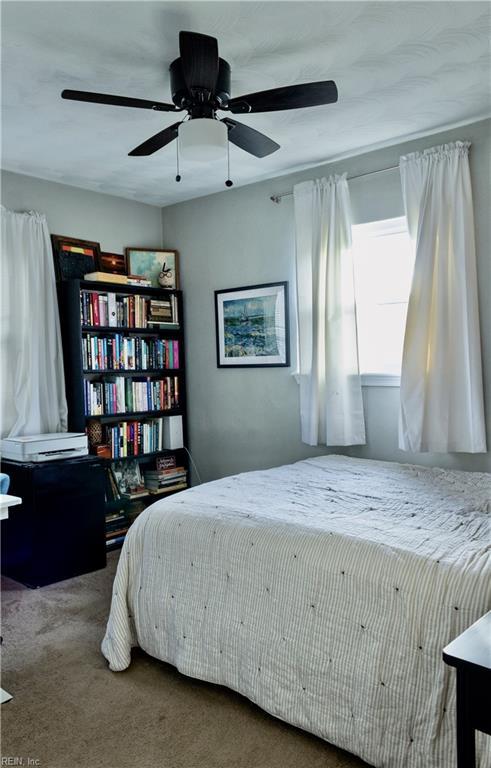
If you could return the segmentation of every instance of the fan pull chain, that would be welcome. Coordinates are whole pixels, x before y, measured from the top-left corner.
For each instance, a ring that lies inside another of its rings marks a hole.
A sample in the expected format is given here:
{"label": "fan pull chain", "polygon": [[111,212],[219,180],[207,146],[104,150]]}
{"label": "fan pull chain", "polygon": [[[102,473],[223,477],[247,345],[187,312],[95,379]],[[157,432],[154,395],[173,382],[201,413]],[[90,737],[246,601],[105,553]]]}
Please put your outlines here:
{"label": "fan pull chain", "polygon": [[179,164],[179,136],[177,136],[176,139],[176,164],[177,168],[176,169],[177,171],[175,179],[176,183],[181,181],[180,169]]}
{"label": "fan pull chain", "polygon": [[227,175],[228,177],[225,183],[226,187],[231,187],[233,186],[233,182],[230,178],[230,142],[228,138],[228,133],[227,135]]}

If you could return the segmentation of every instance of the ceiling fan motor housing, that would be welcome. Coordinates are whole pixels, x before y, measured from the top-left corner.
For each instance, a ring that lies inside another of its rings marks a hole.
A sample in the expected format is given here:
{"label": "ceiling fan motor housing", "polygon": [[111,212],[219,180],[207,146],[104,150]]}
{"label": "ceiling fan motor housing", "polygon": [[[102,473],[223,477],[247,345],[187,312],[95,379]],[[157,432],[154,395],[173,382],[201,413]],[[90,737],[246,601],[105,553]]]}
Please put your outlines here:
{"label": "ceiling fan motor housing", "polygon": [[177,107],[189,110],[191,117],[200,117],[211,116],[211,112],[226,105],[230,98],[231,72],[230,65],[224,59],[219,58],[218,75],[214,94],[211,94],[197,84],[195,92],[197,97],[196,101],[190,97],[189,91],[184,79],[181,57],[172,62],[169,68],[172,100]]}

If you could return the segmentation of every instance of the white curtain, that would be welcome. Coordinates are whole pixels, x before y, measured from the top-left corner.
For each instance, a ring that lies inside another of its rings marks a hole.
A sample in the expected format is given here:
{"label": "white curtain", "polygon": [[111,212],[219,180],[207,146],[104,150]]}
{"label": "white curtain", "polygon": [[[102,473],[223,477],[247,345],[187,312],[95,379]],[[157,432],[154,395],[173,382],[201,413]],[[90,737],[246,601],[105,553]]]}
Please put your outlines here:
{"label": "white curtain", "polygon": [[415,247],[415,267],[409,302],[402,364],[399,445],[403,450],[419,452],[486,452],[482,375],[472,194],[468,158],[469,142],[456,142],[400,158],[400,165],[403,193],[409,232]]}
{"label": "white curtain", "polygon": [[13,213],[1,207],[1,323],[1,437],[66,431],[67,408],[66,404],[62,352],[52,251],[46,217],[37,213]]}
{"label": "white curtain", "polygon": [[365,444],[365,428],[358,358],[353,266],[351,247],[351,213],[349,192],[346,175],[297,184],[294,188],[294,198],[296,241],[296,276],[298,331],[298,377],[300,388],[300,400],[302,441],[310,445],[324,444],[334,446]]}

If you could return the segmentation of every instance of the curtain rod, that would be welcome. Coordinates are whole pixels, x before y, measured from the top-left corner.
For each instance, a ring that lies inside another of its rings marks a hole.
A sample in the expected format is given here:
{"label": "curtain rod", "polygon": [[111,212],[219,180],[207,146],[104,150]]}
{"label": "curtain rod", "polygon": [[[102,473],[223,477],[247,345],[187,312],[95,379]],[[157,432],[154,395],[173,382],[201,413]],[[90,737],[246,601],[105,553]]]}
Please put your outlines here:
{"label": "curtain rod", "polygon": [[[399,165],[395,165],[388,167],[384,168],[347,177],[348,180],[351,180],[384,172],[397,169],[399,168]],[[294,190],[270,196],[270,200],[275,203],[279,204],[283,198],[289,196],[293,196],[293,191]]]}

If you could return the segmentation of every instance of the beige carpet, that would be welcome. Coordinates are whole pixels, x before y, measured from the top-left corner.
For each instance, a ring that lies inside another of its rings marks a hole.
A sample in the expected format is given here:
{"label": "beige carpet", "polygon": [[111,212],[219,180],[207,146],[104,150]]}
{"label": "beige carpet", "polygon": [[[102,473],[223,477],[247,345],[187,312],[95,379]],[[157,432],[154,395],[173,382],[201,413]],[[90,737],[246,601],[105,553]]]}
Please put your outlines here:
{"label": "beige carpet", "polygon": [[124,673],[110,673],[99,649],[108,612],[112,582],[118,555],[113,553],[107,569],[36,590],[30,590],[8,579],[2,579],[3,606],[2,684],[15,698],[2,706],[2,756],[37,760],[40,768],[226,768],[362,768],[365,764],[315,737],[283,723],[268,715],[242,697],[226,689],[181,676],[174,668],[136,651],[131,667]]}

